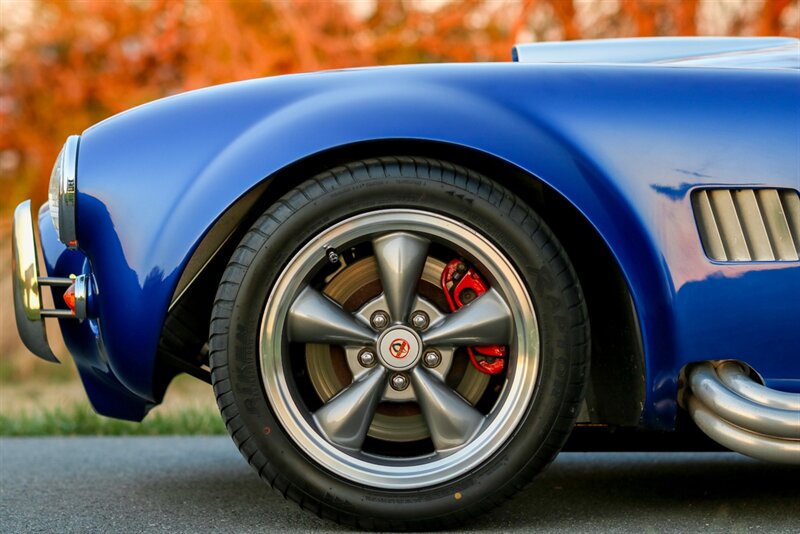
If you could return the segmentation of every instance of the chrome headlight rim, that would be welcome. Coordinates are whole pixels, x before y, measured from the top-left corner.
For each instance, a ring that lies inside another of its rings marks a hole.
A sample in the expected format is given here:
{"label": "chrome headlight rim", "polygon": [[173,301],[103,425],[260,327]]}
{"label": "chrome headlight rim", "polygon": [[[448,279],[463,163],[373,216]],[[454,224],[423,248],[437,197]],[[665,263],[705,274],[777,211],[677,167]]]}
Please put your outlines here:
{"label": "chrome headlight rim", "polygon": [[[70,248],[77,248],[76,217],[76,202],[77,184],[76,180],[78,151],[80,138],[77,134],[68,137],[56,162],[51,179],[51,187],[50,196],[55,190],[56,198],[49,198],[51,215],[59,240]],[[57,207],[57,214],[52,214],[54,202]],[[57,184],[52,184],[55,179],[59,180]]]}

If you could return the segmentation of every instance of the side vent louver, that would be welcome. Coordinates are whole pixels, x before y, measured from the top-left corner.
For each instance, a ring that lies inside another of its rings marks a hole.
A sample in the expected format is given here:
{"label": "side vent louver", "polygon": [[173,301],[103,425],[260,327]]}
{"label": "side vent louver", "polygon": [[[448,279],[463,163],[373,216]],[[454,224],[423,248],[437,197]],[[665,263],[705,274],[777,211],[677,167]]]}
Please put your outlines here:
{"label": "side vent louver", "polygon": [[800,257],[800,196],[796,190],[786,189],[705,189],[696,191],[692,194],[692,203],[704,249],[710,259],[720,261],[797,261]]}

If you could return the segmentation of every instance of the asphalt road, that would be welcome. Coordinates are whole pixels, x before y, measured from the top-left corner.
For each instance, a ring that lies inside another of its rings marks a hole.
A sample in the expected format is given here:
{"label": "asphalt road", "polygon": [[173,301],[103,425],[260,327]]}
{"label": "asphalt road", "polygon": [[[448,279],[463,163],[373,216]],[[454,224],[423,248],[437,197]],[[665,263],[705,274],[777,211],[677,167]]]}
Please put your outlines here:
{"label": "asphalt road", "polygon": [[[340,532],[345,530],[303,512],[264,485],[245,463],[227,437],[199,438],[86,438],[0,439],[0,532],[264,532]],[[765,464],[730,453],[565,453],[527,490],[505,506],[470,527],[468,531],[617,532],[800,532],[800,468]]]}

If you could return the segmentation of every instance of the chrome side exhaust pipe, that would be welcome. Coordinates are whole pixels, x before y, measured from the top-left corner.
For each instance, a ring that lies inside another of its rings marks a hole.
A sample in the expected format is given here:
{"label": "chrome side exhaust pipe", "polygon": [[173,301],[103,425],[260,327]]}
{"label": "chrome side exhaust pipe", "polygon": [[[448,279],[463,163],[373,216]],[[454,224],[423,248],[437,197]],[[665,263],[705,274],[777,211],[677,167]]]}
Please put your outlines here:
{"label": "chrome side exhaust pipe", "polygon": [[744,367],[735,361],[705,362],[687,368],[688,387],[686,391],[685,403],[691,416],[700,429],[710,437],[727,448],[758,459],[782,463],[800,464],[800,394],[789,393],[770,389],[754,381]]}
{"label": "chrome side exhaust pipe", "polygon": [[787,410],[800,411],[800,394],[779,391],[768,388],[752,380],[739,364],[731,361],[721,362],[717,369],[717,373],[724,384],[731,390],[745,398],[762,405]]}

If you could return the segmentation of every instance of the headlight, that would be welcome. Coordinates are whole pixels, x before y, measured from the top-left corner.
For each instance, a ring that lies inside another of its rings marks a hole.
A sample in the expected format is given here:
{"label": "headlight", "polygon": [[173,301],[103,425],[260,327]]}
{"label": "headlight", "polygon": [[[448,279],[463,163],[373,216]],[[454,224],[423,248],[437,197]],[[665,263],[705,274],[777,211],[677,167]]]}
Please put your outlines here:
{"label": "headlight", "polygon": [[57,159],[51,174],[49,189],[49,211],[59,240],[71,248],[77,247],[75,216],[76,186],[76,173],[79,136],[73,135],[68,138]]}

